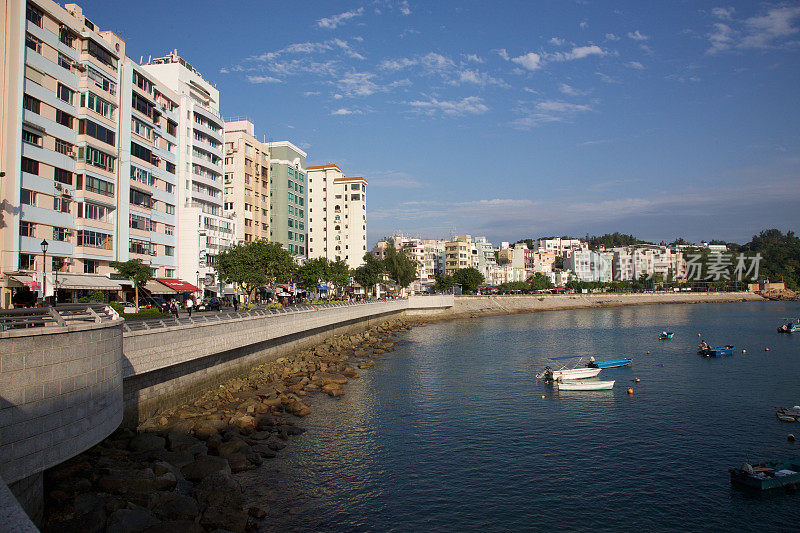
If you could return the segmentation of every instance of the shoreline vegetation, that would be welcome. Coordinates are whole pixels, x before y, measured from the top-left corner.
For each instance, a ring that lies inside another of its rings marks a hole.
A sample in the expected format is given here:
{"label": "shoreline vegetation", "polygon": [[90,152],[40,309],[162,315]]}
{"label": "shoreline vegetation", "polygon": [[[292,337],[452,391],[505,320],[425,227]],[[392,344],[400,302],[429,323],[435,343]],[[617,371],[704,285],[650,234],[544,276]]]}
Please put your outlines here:
{"label": "shoreline vegetation", "polygon": [[386,354],[395,350],[398,334],[435,320],[566,309],[671,303],[763,301],[762,297],[748,293],[695,294],[577,295],[546,298],[534,296],[458,297],[455,309],[437,315],[390,320],[357,334],[332,337],[313,347],[255,366],[246,376],[234,378],[202,395],[196,401],[165,411],[141,424],[135,431],[123,427],[95,447],[45,473],[45,514],[43,531],[139,531],[200,532],[220,529],[235,532],[256,530],[279,511],[262,504],[250,505],[235,474],[253,469],[276,456],[304,431],[296,422],[312,413],[307,397],[317,392],[335,398],[345,394],[344,386]]}

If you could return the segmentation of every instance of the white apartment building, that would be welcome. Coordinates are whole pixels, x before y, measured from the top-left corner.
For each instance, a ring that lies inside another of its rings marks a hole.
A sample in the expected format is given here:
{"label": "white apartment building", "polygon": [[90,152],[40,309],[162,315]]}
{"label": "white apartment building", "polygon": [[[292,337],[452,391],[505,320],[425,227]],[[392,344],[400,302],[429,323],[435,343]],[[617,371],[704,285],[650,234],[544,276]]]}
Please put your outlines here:
{"label": "white apartment building", "polygon": [[234,242],[235,226],[233,219],[225,216],[223,212],[223,160],[224,124],[219,112],[219,91],[175,51],[163,57],[152,59],[141,67],[143,71],[156,78],[180,97],[180,109],[178,131],[178,239],[180,243],[178,258],[178,276],[183,280],[199,284],[199,289],[206,295],[219,294],[222,288],[217,283],[213,266],[216,255]]}
{"label": "white apartment building", "polygon": [[476,259],[476,268],[484,275],[486,284],[494,284],[494,271],[497,264],[495,258],[493,245],[487,240],[485,236],[474,238],[473,247],[473,252]]}
{"label": "white apartment building", "polygon": [[562,257],[565,252],[575,249],[581,249],[584,243],[578,239],[552,238],[550,239],[540,239],[534,242],[534,251],[552,252]]}
{"label": "white apartment building", "polygon": [[338,165],[330,163],[325,165],[306,167],[308,199],[308,259],[323,257],[333,261],[344,260],[352,270],[363,264],[363,256],[367,252],[366,239],[366,192],[367,180],[362,177],[346,177]]}
{"label": "white apartment building", "polygon": [[263,240],[270,240],[270,158],[268,146],[255,138],[254,124],[247,120],[226,122],[224,126],[225,155],[224,166],[224,215],[234,220],[235,238],[236,243],[246,243]]}
{"label": "white apartment building", "polygon": [[614,256],[613,252],[597,252],[586,250],[572,250],[567,252],[564,261],[564,268],[573,271],[575,275],[580,281],[589,282],[601,282],[608,283],[613,280],[613,269],[612,265]]}
{"label": "white apartment building", "polygon": [[296,262],[302,263],[307,255],[307,189],[305,161],[308,154],[287,140],[267,143],[270,153],[270,210],[269,226],[270,241],[279,242],[293,255]]}

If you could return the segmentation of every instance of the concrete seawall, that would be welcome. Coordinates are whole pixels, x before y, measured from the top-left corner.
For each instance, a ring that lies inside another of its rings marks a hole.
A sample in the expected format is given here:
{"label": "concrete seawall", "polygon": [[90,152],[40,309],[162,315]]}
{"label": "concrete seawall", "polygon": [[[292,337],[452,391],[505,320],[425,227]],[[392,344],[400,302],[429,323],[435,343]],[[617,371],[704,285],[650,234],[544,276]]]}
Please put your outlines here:
{"label": "concrete seawall", "polygon": [[430,319],[445,319],[474,316],[495,315],[587,308],[598,308],[637,305],[670,304],[680,303],[684,304],[722,302],[751,301],[764,301],[761,296],[746,292],[724,293],[639,293],[635,294],[613,293],[561,295],[455,296],[453,307],[436,312]]}

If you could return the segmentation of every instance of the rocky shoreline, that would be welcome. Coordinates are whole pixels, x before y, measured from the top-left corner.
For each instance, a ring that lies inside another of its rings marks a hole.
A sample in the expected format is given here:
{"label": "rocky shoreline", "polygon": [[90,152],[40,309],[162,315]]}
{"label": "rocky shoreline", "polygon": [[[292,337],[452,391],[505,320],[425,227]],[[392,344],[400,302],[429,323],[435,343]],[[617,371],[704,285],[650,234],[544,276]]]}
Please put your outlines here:
{"label": "rocky shoreline", "polygon": [[426,323],[398,319],[385,322],[360,334],[334,337],[312,348],[254,367],[248,376],[232,380],[206,393],[194,402],[160,414],[139,426],[136,431],[121,429],[90,450],[46,472],[45,477],[45,515],[43,532],[164,532],[245,531],[256,530],[269,511],[263,506],[245,507],[245,496],[235,474],[254,469],[289,445],[293,437],[305,431],[295,421],[312,413],[304,397],[317,392],[336,397],[345,394],[344,385],[375,364],[374,359],[396,348],[396,334]]}

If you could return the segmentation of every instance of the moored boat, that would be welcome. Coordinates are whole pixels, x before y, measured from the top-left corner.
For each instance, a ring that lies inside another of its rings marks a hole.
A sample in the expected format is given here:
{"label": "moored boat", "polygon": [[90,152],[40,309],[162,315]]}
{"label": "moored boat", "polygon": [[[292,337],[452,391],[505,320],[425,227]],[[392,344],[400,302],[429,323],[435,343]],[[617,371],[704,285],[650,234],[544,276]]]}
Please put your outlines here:
{"label": "moored boat", "polygon": [[659,337],[660,340],[672,339],[674,336],[674,332],[669,332],[665,331],[661,333]]}
{"label": "moored boat", "polygon": [[776,414],[777,418],[781,421],[788,422],[796,422],[800,421],[800,405],[796,405],[791,408],[781,407],[776,408]]}
{"label": "moored boat", "polygon": [[784,318],[787,322],[781,326],[776,329],[780,333],[800,333],[800,318]]}
{"label": "moored boat", "polygon": [[702,347],[702,346],[698,348],[698,354],[702,355],[706,357],[719,356],[728,356],[733,354],[734,345],[724,345],[726,346],[708,347]]}
{"label": "moored boat", "polygon": [[626,366],[630,365],[633,359],[627,358],[619,358],[615,359],[600,361],[591,361],[587,366],[591,368],[612,368]]}
{"label": "moored boat", "polygon": [[608,390],[612,389],[615,382],[614,380],[608,381],[595,380],[591,381],[571,380],[561,378],[556,382],[559,390],[582,391],[604,390]]}
{"label": "moored boat", "polygon": [[800,481],[800,457],[791,459],[777,460],[765,462],[757,465],[743,464],[741,468],[729,468],[732,485],[760,490],[764,490],[797,485]]}
{"label": "moored boat", "polygon": [[583,368],[565,369],[554,370],[547,366],[545,370],[537,375],[537,379],[552,380],[556,380],[560,378],[569,379],[577,379],[596,377],[602,369],[596,368]]}

